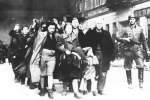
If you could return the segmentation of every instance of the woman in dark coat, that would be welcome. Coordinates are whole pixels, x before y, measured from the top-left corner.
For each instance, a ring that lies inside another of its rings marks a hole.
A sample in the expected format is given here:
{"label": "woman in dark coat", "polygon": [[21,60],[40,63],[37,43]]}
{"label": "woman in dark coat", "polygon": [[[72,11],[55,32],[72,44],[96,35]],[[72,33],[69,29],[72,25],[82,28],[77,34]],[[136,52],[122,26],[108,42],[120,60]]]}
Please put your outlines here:
{"label": "woman in dark coat", "polygon": [[66,86],[65,86],[66,84],[64,83],[68,82],[72,82],[72,86],[74,94],[74,95],[76,98],[80,98],[78,88],[78,82],[81,77],[81,73],[80,62],[81,59],[85,59],[85,56],[80,45],[79,46],[78,34],[73,33],[73,31],[71,23],[67,23],[64,30],[64,34],[62,36],[59,40],[60,41],[57,41],[59,45],[60,50],[65,54],[62,57],[61,65],[62,77],[63,75],[64,89],[65,90],[64,93],[66,90]]}
{"label": "woman in dark coat", "polygon": [[20,62],[24,60],[24,49],[23,51],[24,47],[24,44],[23,37],[21,33],[21,29],[19,23],[18,25],[17,23],[12,31],[11,30],[9,34],[11,39],[8,49],[8,57],[9,61],[12,65],[13,70],[15,75],[15,80],[16,82],[20,81],[19,76],[15,69],[16,69],[16,68],[20,63]]}

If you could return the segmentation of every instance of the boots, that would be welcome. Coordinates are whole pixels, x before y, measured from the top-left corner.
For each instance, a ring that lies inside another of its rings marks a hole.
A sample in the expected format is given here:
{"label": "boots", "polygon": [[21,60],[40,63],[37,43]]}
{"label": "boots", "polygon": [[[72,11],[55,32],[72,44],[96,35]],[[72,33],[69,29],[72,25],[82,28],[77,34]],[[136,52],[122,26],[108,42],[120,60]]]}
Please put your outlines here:
{"label": "boots", "polygon": [[80,94],[78,93],[74,93],[74,97],[77,99],[81,99],[82,98]]}
{"label": "boots", "polygon": [[45,96],[45,90],[46,89],[42,88],[41,87],[39,95],[41,96]]}
{"label": "boots", "polygon": [[127,78],[128,88],[130,88],[131,90],[132,86],[132,81],[131,70],[126,70],[126,74]]}
{"label": "boots", "polygon": [[97,92],[96,91],[92,91],[93,96],[97,96]]}
{"label": "boots", "polygon": [[138,74],[139,84],[139,88],[143,88],[143,82],[144,70],[143,68],[138,68]]}
{"label": "boots", "polygon": [[53,97],[53,93],[52,89],[48,89],[48,97],[51,99],[55,98]]}
{"label": "boots", "polygon": [[98,94],[103,95],[103,90],[98,90]]}

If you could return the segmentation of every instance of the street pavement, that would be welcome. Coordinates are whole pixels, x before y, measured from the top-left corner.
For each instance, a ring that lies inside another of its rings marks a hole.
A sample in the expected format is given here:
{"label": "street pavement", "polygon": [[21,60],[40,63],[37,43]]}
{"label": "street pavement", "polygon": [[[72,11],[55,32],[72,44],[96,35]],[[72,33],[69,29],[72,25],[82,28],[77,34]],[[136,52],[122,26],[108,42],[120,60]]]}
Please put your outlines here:
{"label": "street pavement", "polygon": [[[133,89],[128,89],[127,86],[125,72],[123,68],[123,62],[122,60],[118,60],[118,61],[113,62],[111,67],[109,71],[108,72],[105,89],[104,91],[104,95],[93,96],[92,93],[88,93],[88,94],[83,96],[81,100],[93,100],[91,99],[98,100],[150,100],[150,71],[145,71],[144,76],[144,87],[143,89],[139,89],[138,86],[138,78],[137,73],[138,75],[137,69],[133,69],[132,71],[133,83]],[[43,97],[38,96],[39,90],[37,89],[32,90],[27,87],[27,85],[23,85],[14,82],[14,74],[13,74],[11,66],[7,63],[0,65],[0,100],[47,100],[49,99],[47,95]],[[73,97],[73,93],[70,93],[66,96],[62,96],[60,93],[56,92],[54,94],[54,100],[77,100]]]}

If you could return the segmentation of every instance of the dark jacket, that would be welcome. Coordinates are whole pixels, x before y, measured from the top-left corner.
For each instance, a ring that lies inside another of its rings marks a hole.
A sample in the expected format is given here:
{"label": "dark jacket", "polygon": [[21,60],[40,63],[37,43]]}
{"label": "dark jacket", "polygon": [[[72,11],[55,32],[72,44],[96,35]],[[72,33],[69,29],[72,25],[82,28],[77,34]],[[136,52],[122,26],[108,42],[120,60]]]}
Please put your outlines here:
{"label": "dark jacket", "polygon": [[25,47],[25,43],[24,38],[21,33],[17,34],[16,33],[16,32],[12,30],[9,34],[11,38],[11,39],[8,49],[8,56],[10,63],[12,61],[14,56],[16,56],[16,59],[18,59],[18,61],[22,61],[24,57],[24,53],[25,55],[24,51]]}
{"label": "dark jacket", "polygon": [[[125,28],[125,30],[123,30],[122,35],[120,32],[120,36],[118,36],[117,35],[116,40],[122,43],[126,46],[130,48],[130,46],[132,46],[136,44],[138,45],[142,45],[144,50],[146,51],[150,51],[149,50],[146,39],[145,38],[142,27],[138,26],[140,25],[136,25],[133,27],[130,26]],[[128,42],[125,40],[126,38],[130,39],[130,42]]]}
{"label": "dark jacket", "polygon": [[93,45],[93,51],[95,52],[100,49],[97,47],[100,47],[101,52],[103,56],[104,57],[109,59],[110,60],[114,60],[114,44],[110,34],[108,31],[102,29],[101,32],[97,32],[95,28],[92,32],[93,36],[92,35],[93,39],[90,39],[94,41],[91,43],[93,43],[92,47]]}
{"label": "dark jacket", "polygon": [[80,31],[79,29],[78,37],[79,43],[82,48],[86,47],[87,39],[86,41],[86,36],[81,29]]}

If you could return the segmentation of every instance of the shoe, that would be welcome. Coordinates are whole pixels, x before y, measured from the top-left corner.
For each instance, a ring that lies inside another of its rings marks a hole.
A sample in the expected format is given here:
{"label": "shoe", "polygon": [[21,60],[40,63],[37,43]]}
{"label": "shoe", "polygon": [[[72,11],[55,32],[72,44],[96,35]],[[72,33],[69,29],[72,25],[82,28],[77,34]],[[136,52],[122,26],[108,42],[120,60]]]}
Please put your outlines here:
{"label": "shoe", "polygon": [[25,85],[25,82],[21,82],[21,85]]}
{"label": "shoe", "polygon": [[77,99],[81,99],[81,97],[78,93],[74,93],[74,97]]}
{"label": "shoe", "polygon": [[132,84],[128,84],[128,88],[130,89],[134,89],[133,88]]}
{"label": "shoe", "polygon": [[84,91],[82,92],[84,96],[85,95],[89,92],[87,91]]}
{"label": "shoe", "polygon": [[66,96],[67,95],[67,91],[63,91],[62,94],[62,96]]}
{"label": "shoe", "polygon": [[45,89],[41,89],[39,95],[41,96],[45,96]]}
{"label": "shoe", "polygon": [[102,90],[98,90],[98,94],[103,95],[103,91]]}
{"label": "shoe", "polygon": [[19,83],[20,81],[19,76],[15,76],[14,81],[15,83]]}
{"label": "shoe", "polygon": [[92,91],[93,96],[97,96],[97,92],[96,91]]}
{"label": "shoe", "polygon": [[48,97],[51,99],[55,98],[53,96],[53,92],[50,88],[50,90],[48,90]]}
{"label": "shoe", "polygon": [[24,85],[25,84],[25,80],[21,80],[21,85]]}
{"label": "shoe", "polygon": [[35,83],[30,83],[30,84],[29,88],[32,89],[38,88],[37,87],[37,85],[33,84]]}
{"label": "shoe", "polygon": [[142,89],[143,87],[143,82],[139,82],[139,88]]}
{"label": "shoe", "polygon": [[13,80],[16,82],[14,83],[18,83],[21,82],[17,79]]}

